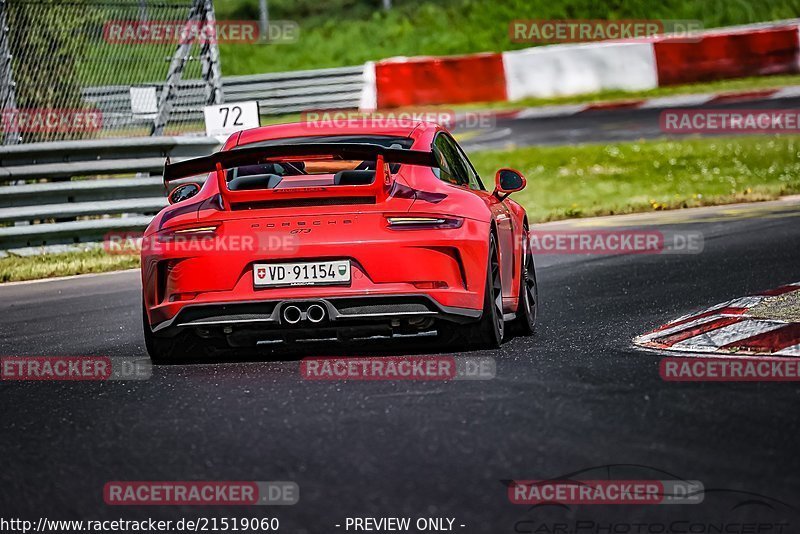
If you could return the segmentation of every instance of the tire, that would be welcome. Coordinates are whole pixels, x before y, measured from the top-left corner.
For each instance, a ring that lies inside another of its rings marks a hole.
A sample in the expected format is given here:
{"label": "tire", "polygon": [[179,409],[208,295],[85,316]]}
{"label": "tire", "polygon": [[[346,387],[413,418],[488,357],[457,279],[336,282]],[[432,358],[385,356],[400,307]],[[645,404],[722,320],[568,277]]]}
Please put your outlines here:
{"label": "tire", "polygon": [[505,325],[503,317],[502,290],[499,259],[495,237],[491,235],[490,240],[488,264],[484,295],[483,313],[478,324],[476,342],[478,347],[491,349],[500,348],[505,332]]}
{"label": "tire", "polygon": [[196,352],[191,352],[196,348],[197,342],[191,338],[189,332],[181,333],[171,338],[163,338],[157,337],[153,334],[143,302],[142,306],[143,328],[146,349],[150,358],[153,363],[174,363],[201,355]]}
{"label": "tire", "polygon": [[482,316],[478,322],[461,325],[447,323],[441,324],[438,330],[440,343],[450,348],[460,348],[464,346],[471,348],[486,349],[494,349],[500,347],[503,339],[505,328],[502,309],[502,292],[498,254],[494,235],[490,237]]}
{"label": "tire", "polygon": [[523,235],[525,235],[522,258],[522,269],[520,278],[519,299],[518,307],[516,317],[511,325],[515,333],[522,336],[530,336],[535,334],[535,330],[538,313],[538,287],[536,277],[533,254],[529,247],[528,236],[528,230],[526,227]]}

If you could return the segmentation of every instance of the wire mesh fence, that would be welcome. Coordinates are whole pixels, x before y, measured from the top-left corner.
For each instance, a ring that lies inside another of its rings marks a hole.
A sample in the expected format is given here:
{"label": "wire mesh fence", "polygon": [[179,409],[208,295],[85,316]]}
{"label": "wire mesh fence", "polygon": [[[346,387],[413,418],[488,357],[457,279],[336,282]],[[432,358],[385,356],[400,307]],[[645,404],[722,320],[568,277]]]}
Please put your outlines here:
{"label": "wire mesh fence", "polygon": [[219,102],[223,99],[213,4],[211,0],[0,0],[0,117],[4,144],[116,136],[167,135],[203,131],[202,106]]}

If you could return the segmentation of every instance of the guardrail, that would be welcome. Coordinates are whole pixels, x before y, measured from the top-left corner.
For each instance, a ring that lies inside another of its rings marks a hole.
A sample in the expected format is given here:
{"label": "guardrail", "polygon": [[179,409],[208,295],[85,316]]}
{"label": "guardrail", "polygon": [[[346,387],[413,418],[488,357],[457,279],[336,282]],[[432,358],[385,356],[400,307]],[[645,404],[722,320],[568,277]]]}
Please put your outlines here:
{"label": "guardrail", "polygon": [[0,147],[0,182],[8,185],[0,185],[0,250],[97,241],[110,231],[134,231],[143,229],[157,212],[167,204],[166,195],[160,174],[167,155],[174,161],[209,154],[218,148],[223,139],[203,137],[150,137],[28,144]]}
{"label": "guardrail", "polygon": [[[310,109],[341,109],[358,108],[364,81],[363,76],[364,66],[347,67],[240,76],[222,77],[225,102],[258,101],[261,115],[273,115],[298,112]],[[112,128],[152,122],[152,115],[134,115],[131,106],[130,86],[124,85],[88,87],[83,92],[84,100],[93,104],[102,112],[105,126]],[[178,84],[177,98],[171,111],[174,121],[202,121],[205,102],[205,84],[200,80],[184,80]],[[137,87],[154,87],[159,99],[163,84],[139,84]]]}
{"label": "guardrail", "polygon": [[[167,154],[174,160],[208,154],[217,149],[223,140],[203,137],[138,137],[22,144],[0,147],[0,251],[16,249],[98,241],[109,231],[140,231],[167,202],[160,174]],[[229,77],[223,78],[225,102],[257,100],[261,115],[285,114],[311,109],[358,108],[363,86],[363,66]],[[153,115],[132,113],[130,85],[85,88],[83,96],[103,113],[104,129],[150,124]],[[185,80],[180,83],[177,99],[172,110],[174,121],[196,121],[202,125],[205,87],[200,80]],[[161,83],[152,85],[158,95],[163,88]]]}

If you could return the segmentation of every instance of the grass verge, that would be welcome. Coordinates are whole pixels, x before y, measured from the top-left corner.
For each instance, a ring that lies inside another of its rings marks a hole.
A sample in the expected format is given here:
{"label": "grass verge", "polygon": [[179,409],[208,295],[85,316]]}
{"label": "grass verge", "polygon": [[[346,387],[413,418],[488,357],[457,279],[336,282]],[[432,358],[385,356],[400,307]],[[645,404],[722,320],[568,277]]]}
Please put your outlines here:
{"label": "grass verge", "polygon": [[526,174],[528,187],[513,197],[526,207],[531,221],[548,221],[570,218],[632,213],[740,202],[768,200],[800,192],[800,136],[743,136],[732,138],[700,138],[677,141],[662,140],[558,147],[532,147],[501,151],[482,152],[469,155],[489,188],[496,169],[507,166],[514,167]]}
{"label": "grass verge", "polygon": [[[800,136],[743,136],[732,138],[707,138],[672,141],[661,140],[560,147],[536,147],[474,153],[470,155],[487,186],[491,186],[496,169],[508,166],[520,169],[528,178],[528,187],[513,197],[525,206],[532,223],[570,218],[643,212],[773,199],[783,195],[800,193]],[[36,256],[0,258],[0,282],[14,281],[135,268],[140,264],[138,256],[110,255],[101,249],[86,251]]]}
{"label": "grass verge", "polygon": [[0,282],[7,282],[29,280],[90,273],[96,273],[121,270],[139,267],[140,261],[138,255],[114,255],[106,253],[103,249],[28,256],[19,256],[11,255],[0,259]]}

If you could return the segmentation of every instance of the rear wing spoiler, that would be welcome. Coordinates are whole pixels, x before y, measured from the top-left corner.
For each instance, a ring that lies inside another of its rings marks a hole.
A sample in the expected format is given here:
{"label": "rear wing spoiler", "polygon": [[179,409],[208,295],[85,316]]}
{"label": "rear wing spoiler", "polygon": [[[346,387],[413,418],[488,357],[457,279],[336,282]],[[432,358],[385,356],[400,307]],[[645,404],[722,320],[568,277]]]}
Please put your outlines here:
{"label": "rear wing spoiler", "polygon": [[336,156],[349,160],[379,160],[386,164],[391,163],[438,167],[438,163],[432,152],[413,150],[388,148],[374,144],[344,143],[303,143],[248,147],[218,152],[207,156],[171,163],[168,157],[164,165],[163,178],[165,185],[173,180],[200,175],[244,165],[259,163],[272,158],[307,156]]}

